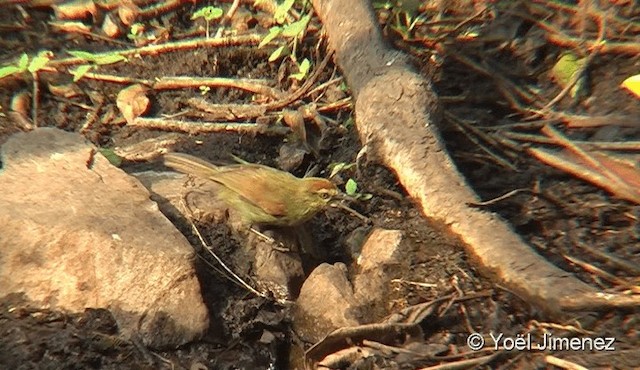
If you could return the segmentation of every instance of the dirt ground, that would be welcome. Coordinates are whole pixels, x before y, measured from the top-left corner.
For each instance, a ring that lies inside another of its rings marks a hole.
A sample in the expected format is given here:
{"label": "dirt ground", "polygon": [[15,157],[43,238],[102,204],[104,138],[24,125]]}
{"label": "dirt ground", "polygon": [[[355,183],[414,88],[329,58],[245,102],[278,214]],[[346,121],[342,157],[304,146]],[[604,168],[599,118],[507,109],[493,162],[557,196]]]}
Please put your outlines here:
{"label": "dirt ground", "polygon": [[[537,100],[550,101],[561,90],[548,76],[559,54],[571,48],[548,42],[534,18],[549,4],[541,2],[538,9],[497,7],[481,12],[452,3],[448,9],[379,6],[377,15],[388,41],[413,56],[416,69],[433,80],[446,112],[446,125],[440,128],[452,158],[484,201],[518,190],[485,206],[504,217],[533,248],[554,264],[601,289],[638,293],[640,270],[640,206],[537,160],[525,150],[541,143],[540,128],[551,121],[528,119],[523,108]],[[351,269],[358,254],[357,236],[374,226],[403,230],[411,246],[404,257],[405,266],[390,283],[394,291],[378,311],[372,312],[371,323],[410,306],[453,295],[456,299],[421,323],[421,351],[430,355],[411,360],[383,351],[349,368],[415,368],[446,364],[484,368],[550,368],[552,363],[562,368],[576,364],[590,368],[631,368],[640,366],[640,309],[576,313],[558,320],[549,318],[516,295],[478,273],[455,237],[421,216],[389,170],[367,161],[341,171],[334,179],[342,189],[350,177],[357,182],[359,192],[373,195],[350,206],[369,219],[369,223],[335,208],[315,217],[307,226],[324,253],[305,261],[307,274],[321,262],[343,262]],[[316,113],[306,117],[306,135],[301,140],[300,127],[283,120],[279,109],[237,121],[292,128],[295,134],[282,135],[271,132],[209,132],[127,124],[116,105],[118,93],[132,82],[174,76],[260,79],[277,90],[290,93],[305,85],[289,77],[299,69],[290,57],[268,61],[277,45],[260,48],[252,41],[216,48],[173,49],[96,67],[93,72],[103,75],[73,81],[68,71],[76,66],[62,63],[57,71],[39,71],[38,125],[79,132],[97,146],[122,154],[144,140],[163,137],[173,130],[170,149],[189,153],[216,162],[231,163],[230,153],[248,161],[283,168],[301,177],[314,166],[317,176],[328,177],[332,163],[356,163],[361,147],[354,126],[349,92],[332,61],[317,76],[305,95],[285,107],[293,111],[314,101]],[[216,263],[200,249],[198,240],[183,219],[174,221],[203,257],[196,262],[202,290],[212,318],[210,331],[202,340],[171,351],[150,350],[134,340],[121,339],[109,311],[95,308],[76,315],[35,308],[18,294],[0,300],[0,367],[10,369],[262,369],[303,368],[303,354],[312,344],[302,342],[292,330],[291,307],[251,295],[209,267]],[[117,5],[79,19],[89,26],[89,32],[61,32],[51,23],[62,19],[49,7],[1,3],[0,8],[0,65],[14,63],[23,52],[33,56],[43,49],[53,51],[54,61],[68,57],[67,50],[98,52],[145,47],[122,35],[116,38],[106,37],[99,28],[106,14],[117,15]],[[561,99],[556,111],[592,116],[634,117],[605,124],[562,129],[574,140],[620,143],[638,140],[640,103],[619,87],[620,81],[636,72],[640,56],[620,53],[598,54],[589,67],[589,92],[583,97]],[[615,351],[488,351],[486,362],[461,363],[470,333],[500,332],[508,336],[550,333],[558,337],[615,337]],[[205,91],[196,84],[188,88],[149,89],[150,108],[141,116],[211,123],[211,113],[198,108],[192,102],[203,99],[218,104],[261,104],[255,94],[234,87],[212,87]],[[147,27],[138,42],[151,44],[205,37],[205,22],[190,18],[205,2],[186,2],[164,12],[137,19]],[[17,94],[33,94],[32,77],[0,79],[0,143],[11,133],[20,130],[14,111],[33,123],[32,110],[16,108]],[[266,34],[274,19],[268,12],[244,3],[225,27],[239,35]],[[198,224],[203,234],[235,271],[247,270],[233,255],[238,243],[222,225]],[[314,17],[295,51],[298,62],[307,57],[317,67],[326,54],[319,22]],[[119,164],[127,172],[164,168],[153,160],[147,161],[132,155]],[[568,33],[578,16],[564,8],[545,20]],[[639,13],[636,7],[619,6],[616,21],[621,24],[608,24],[611,34]],[[536,86],[538,95],[528,101],[511,86]],[[73,86],[75,94],[64,95],[50,86]],[[624,37],[637,40],[639,32],[630,25]],[[116,84],[105,75],[129,79]],[[483,35],[476,38],[463,38],[464,32]],[[583,32],[590,35],[592,23],[587,22]],[[638,147],[624,151],[630,155],[637,154]],[[605,14],[595,8],[580,11]],[[553,363],[546,356],[566,360]],[[515,96],[515,103],[504,96]]]}

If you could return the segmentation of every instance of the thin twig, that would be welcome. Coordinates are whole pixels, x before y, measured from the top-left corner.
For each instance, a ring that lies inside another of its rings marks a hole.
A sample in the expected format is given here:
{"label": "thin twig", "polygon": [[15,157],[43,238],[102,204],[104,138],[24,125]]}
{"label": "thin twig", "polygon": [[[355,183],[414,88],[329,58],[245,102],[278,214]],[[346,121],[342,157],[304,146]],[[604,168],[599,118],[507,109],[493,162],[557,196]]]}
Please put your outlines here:
{"label": "thin twig", "polygon": [[543,114],[548,111],[554,105],[562,99],[575,85],[589,67],[601,48],[605,44],[604,40],[605,32],[605,24],[601,24],[598,40],[591,50],[585,61],[576,72],[572,75],[570,80],[560,93],[542,108],[541,111]]}
{"label": "thin twig", "polygon": [[39,98],[39,88],[38,71],[32,73],[33,88],[32,99],[32,122],[35,127],[38,127],[38,120]]}
{"label": "thin twig", "polygon": [[290,133],[290,128],[282,126],[271,126],[259,124],[245,123],[218,123],[191,121],[157,118],[138,117],[132,122],[128,123],[128,126],[132,126],[156,129],[167,131],[181,132],[193,134],[219,132],[235,132],[244,134],[259,135],[284,136]]}
{"label": "thin twig", "polygon": [[561,359],[552,355],[548,355],[546,356],[545,357],[545,361],[550,365],[559,367],[563,369],[570,370],[588,370],[588,368],[582,366],[570,361]]}
{"label": "thin twig", "polygon": [[101,73],[88,72],[82,76],[88,79],[121,84],[142,84],[150,87],[155,90],[164,90],[190,88],[198,88],[201,86],[206,86],[212,88],[233,88],[264,95],[276,99],[280,99],[284,94],[278,90],[266,85],[268,81],[261,79],[251,79],[233,78],[211,77],[173,76],[161,77],[153,80],[107,74]]}
{"label": "thin twig", "polygon": [[211,255],[223,268],[226,272],[232,276],[244,287],[249,291],[254,294],[258,296],[263,298],[267,298],[266,295],[258,291],[245,282],[226,265],[212,250],[210,246],[206,244],[201,234],[193,222],[190,222],[192,229],[200,241],[202,245]]}
{"label": "thin twig", "polygon": [[[136,55],[149,55],[181,50],[189,50],[203,48],[210,48],[241,45],[257,45],[261,40],[263,36],[259,34],[251,34],[247,35],[233,36],[215,39],[211,38],[198,38],[155,45],[148,45],[143,47],[121,50],[114,50],[107,52],[94,54],[95,58],[108,57],[117,54],[127,57],[132,57]],[[51,60],[46,67],[60,67],[86,63],[86,60],[82,58],[73,57],[56,60]]]}

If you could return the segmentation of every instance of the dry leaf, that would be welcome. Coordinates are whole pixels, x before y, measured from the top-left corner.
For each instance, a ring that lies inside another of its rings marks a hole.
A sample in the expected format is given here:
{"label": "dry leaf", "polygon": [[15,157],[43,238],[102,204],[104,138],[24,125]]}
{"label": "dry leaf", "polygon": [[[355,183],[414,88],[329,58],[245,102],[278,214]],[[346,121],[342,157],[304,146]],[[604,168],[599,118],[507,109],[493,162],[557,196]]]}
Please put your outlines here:
{"label": "dry leaf", "polygon": [[150,105],[150,100],[146,95],[147,89],[145,86],[137,84],[127,87],[119,92],[117,98],[117,106],[128,123],[132,123],[135,119],[146,112]]}
{"label": "dry leaf", "polygon": [[48,89],[53,95],[67,99],[83,95],[85,94],[81,90],[75,83],[70,83],[72,84],[68,84],[58,85],[48,84]]}
{"label": "dry leaf", "polygon": [[83,23],[82,22],[66,21],[61,22],[53,21],[48,23],[56,32],[75,33],[86,34],[91,32],[91,28]]}
{"label": "dry leaf", "polygon": [[76,0],[74,1],[70,1],[60,4],[54,5],[53,8],[56,18],[60,20],[78,20],[86,18],[90,14],[94,19],[97,15],[98,11],[95,3],[91,0]]}
{"label": "dry leaf", "polygon": [[110,13],[111,14],[107,14],[105,18],[102,26],[102,30],[104,34],[112,38],[118,38],[122,33],[122,31],[118,25],[114,20],[114,16]]}
{"label": "dry leaf", "polygon": [[123,1],[118,7],[118,15],[123,24],[127,26],[130,26],[135,23],[140,13],[140,9],[134,2],[129,0],[130,1]]}
{"label": "dry leaf", "polygon": [[288,110],[284,110],[282,114],[285,124],[291,128],[293,132],[302,142],[306,142],[307,138],[305,125],[304,118],[300,112],[296,111]]}
{"label": "dry leaf", "polygon": [[16,94],[12,97],[10,108],[11,111],[16,112],[28,118],[30,114],[31,98],[28,92],[23,91]]}

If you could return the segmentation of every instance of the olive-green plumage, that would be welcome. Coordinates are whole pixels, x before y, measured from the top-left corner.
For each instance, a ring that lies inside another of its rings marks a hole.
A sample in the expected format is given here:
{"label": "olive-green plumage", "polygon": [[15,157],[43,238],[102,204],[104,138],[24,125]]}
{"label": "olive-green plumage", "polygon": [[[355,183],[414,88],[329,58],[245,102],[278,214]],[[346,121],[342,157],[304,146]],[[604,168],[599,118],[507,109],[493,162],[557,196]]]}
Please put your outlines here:
{"label": "olive-green plumage", "polygon": [[188,174],[213,181],[221,185],[218,196],[239,213],[245,222],[249,224],[254,224],[280,226],[293,226],[305,222],[327,206],[331,200],[339,194],[338,190],[335,185],[326,179],[313,177],[307,178],[298,178],[289,173],[266,166],[257,164],[240,164],[224,166],[217,166],[193,156],[180,153],[169,153],[164,156],[164,164],[180,172]]}

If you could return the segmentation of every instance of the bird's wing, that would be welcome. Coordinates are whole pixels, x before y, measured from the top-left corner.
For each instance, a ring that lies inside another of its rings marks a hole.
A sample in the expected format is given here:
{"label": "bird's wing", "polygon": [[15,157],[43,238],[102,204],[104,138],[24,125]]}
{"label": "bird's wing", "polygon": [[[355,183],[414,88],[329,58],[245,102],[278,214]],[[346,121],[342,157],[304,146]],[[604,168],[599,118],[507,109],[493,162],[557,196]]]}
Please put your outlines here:
{"label": "bird's wing", "polygon": [[[281,189],[282,181],[277,181],[283,177],[294,176],[259,165],[239,165],[233,166],[218,167],[220,170],[213,180],[223,185],[271,215],[275,217],[287,216],[287,208],[286,204],[287,198],[291,195]],[[274,194],[283,194],[283,196],[274,196]]]}

